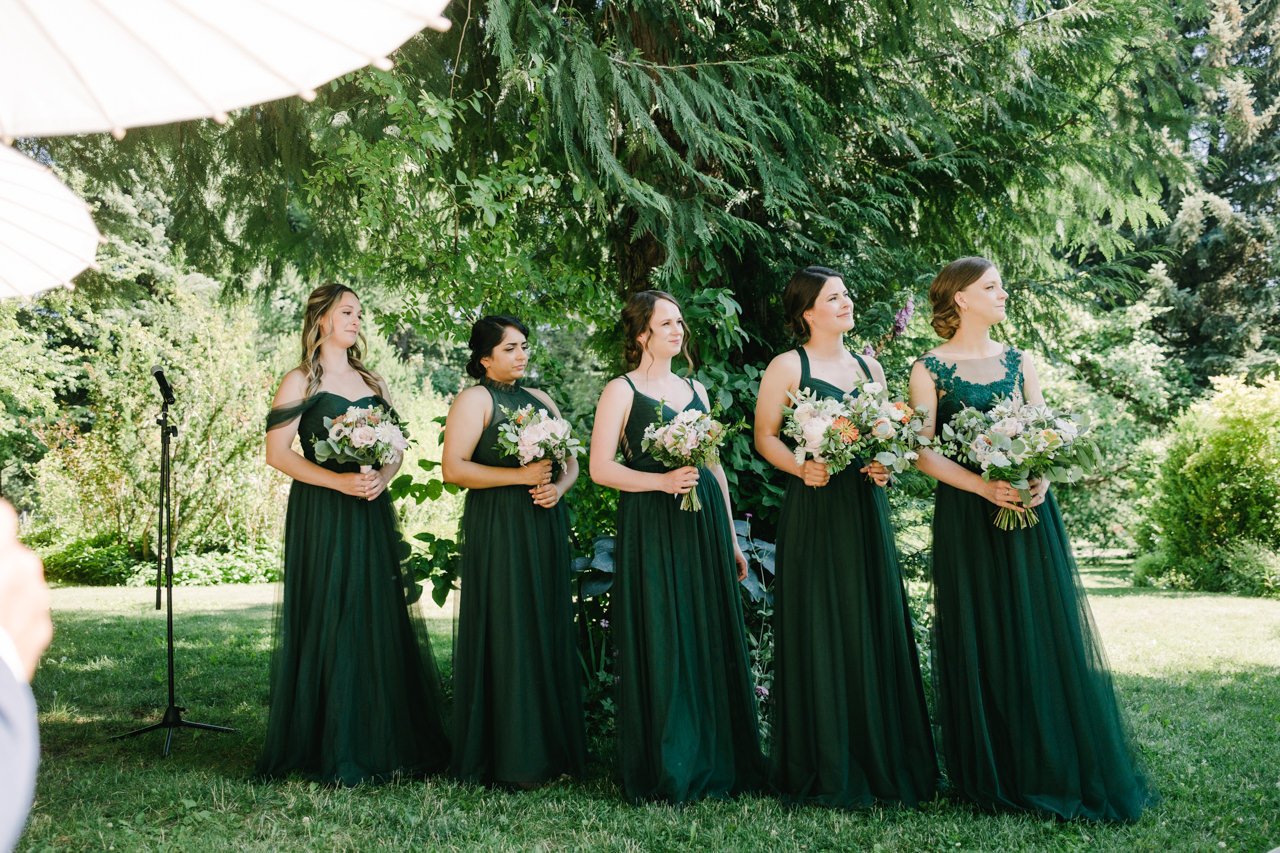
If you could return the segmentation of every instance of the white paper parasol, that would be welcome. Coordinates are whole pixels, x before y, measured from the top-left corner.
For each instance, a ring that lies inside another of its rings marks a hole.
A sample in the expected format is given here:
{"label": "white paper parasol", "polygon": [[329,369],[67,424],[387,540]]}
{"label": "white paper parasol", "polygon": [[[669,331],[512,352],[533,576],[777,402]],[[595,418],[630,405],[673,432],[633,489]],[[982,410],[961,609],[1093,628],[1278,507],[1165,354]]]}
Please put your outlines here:
{"label": "white paper parasol", "polygon": [[0,298],[31,295],[65,283],[93,263],[100,238],[86,205],[46,168],[6,145],[0,145]]}
{"label": "white paper parasol", "polygon": [[207,117],[223,120],[228,110],[294,95],[311,98],[316,87],[369,64],[389,68],[388,54],[425,27],[446,30],[450,22],[440,15],[448,0],[11,0],[0,0],[0,138],[60,135],[109,131],[119,136],[125,129]]}

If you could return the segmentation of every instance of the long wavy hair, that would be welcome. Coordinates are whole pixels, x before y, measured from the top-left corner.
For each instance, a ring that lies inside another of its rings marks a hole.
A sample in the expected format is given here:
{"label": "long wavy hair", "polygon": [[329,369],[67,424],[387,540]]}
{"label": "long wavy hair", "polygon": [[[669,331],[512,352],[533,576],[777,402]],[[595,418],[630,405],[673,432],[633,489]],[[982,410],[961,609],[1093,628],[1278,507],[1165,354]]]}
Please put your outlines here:
{"label": "long wavy hair", "polygon": [[[329,337],[323,333],[321,321],[336,307],[345,293],[356,295],[352,289],[339,283],[328,283],[315,288],[308,297],[303,321],[301,362],[299,367],[305,374],[307,381],[306,397],[310,397],[318,391],[323,377],[323,367],[319,359],[321,345]],[[367,343],[362,331],[356,341],[347,351],[348,364],[359,374],[374,393],[382,394],[381,378],[363,365],[361,359]]]}
{"label": "long wavy hair", "polygon": [[[666,300],[679,309],[683,318],[683,310],[678,302],[671,294],[664,291],[651,289],[634,293],[621,311],[621,324],[623,328],[624,358],[629,370],[639,366],[645,349],[638,340],[639,336],[649,330],[649,326],[657,301]],[[681,353],[688,363],[690,370],[694,369],[695,365],[688,348],[690,338],[688,325],[681,319],[685,332],[681,346]]]}

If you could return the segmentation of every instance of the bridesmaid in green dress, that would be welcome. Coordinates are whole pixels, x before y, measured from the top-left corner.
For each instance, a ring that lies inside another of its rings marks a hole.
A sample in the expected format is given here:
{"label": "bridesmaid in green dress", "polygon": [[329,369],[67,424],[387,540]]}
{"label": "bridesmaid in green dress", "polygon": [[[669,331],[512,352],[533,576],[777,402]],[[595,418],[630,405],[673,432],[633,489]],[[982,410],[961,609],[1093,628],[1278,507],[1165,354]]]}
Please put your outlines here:
{"label": "bridesmaid in green dress", "polygon": [[[413,582],[400,561],[406,550],[386,488],[399,465],[362,474],[354,463],[315,462],[314,442],[328,435],[323,420],[345,413],[351,405],[390,407],[384,382],[361,364],[361,306],[356,294],[341,284],[327,284],[312,292],[305,311],[301,365],[284,376],[268,419],[266,462],[293,478],[285,525],[284,592],[277,618],[276,647],[272,662],[270,711],[265,742],[257,768],[259,775],[274,778],[296,773],[315,780],[348,785],[386,780],[397,774],[420,776],[445,768],[450,749],[442,721],[439,679],[422,620],[405,598]],[[295,436],[300,440],[302,455],[291,449]]]}
{"label": "bridesmaid in green dress", "polygon": [[[996,507],[1025,512],[1017,493],[1006,481],[985,482],[978,473],[927,449],[921,453],[919,468],[939,481],[935,503],[933,563],[935,606],[934,645],[938,722],[943,755],[952,790],[982,808],[1027,810],[1067,818],[1133,822],[1155,798],[1136,762],[1058,508],[1045,480],[1034,485],[1030,507],[1038,507],[1039,523],[1026,529],[1000,530],[992,522]],[[911,404],[937,414],[931,428],[938,430],[966,404],[986,411],[998,399],[1020,394],[1028,403],[1044,402],[1031,356],[991,340],[990,327],[1004,319],[1007,296],[998,271],[989,260],[970,257],[948,264],[931,284],[932,325],[944,342],[915,363],[911,377]]]}
{"label": "bridesmaid in green dress", "polygon": [[775,597],[775,711],[772,746],[772,783],[784,800],[847,808],[889,803],[915,806],[934,797],[938,772],[914,638],[884,491],[889,472],[879,463],[830,475],[825,464],[810,459],[800,464],[779,435],[790,394],[807,389],[824,398],[839,399],[869,381],[886,382],[879,362],[847,351],[843,336],[854,327],[853,303],[839,273],[824,267],[807,267],[794,275],[783,294],[784,311],[801,346],[774,358],[762,377],[755,415],[755,444],[762,456],[789,476],[777,534]]}
{"label": "bridesmaid in green dress", "polygon": [[507,419],[505,412],[530,404],[559,418],[559,411],[545,392],[521,385],[528,363],[527,327],[511,316],[486,316],[473,325],[467,371],[479,383],[459,393],[447,417],[443,453],[443,478],[468,489],[460,534],[462,591],[454,665],[454,773],[462,780],[529,788],[566,774],[581,775],[585,764],[585,731],[570,587],[571,557],[566,512],[560,501],[578,477],[579,465],[572,458],[557,472],[549,459],[523,466],[497,449],[498,429]]}
{"label": "bridesmaid in green dress", "polygon": [[[753,685],[749,669],[738,581],[746,574],[746,561],[733,535],[727,482],[720,467],[667,469],[641,448],[644,429],[656,420],[659,408],[667,420],[686,409],[708,410],[706,388],[672,373],[672,358],[685,352],[685,327],[678,304],[669,294],[650,290],[633,295],[622,312],[626,359],[632,370],[608,383],[599,400],[591,442],[590,473],[594,482],[621,491],[615,556],[617,569],[611,616],[615,634],[619,680],[618,743],[620,771],[625,796],[631,801],[656,800],[678,803],[760,789],[765,779]],[[696,488],[704,508],[697,512],[680,510],[678,497]],[[615,460],[620,446],[625,462]]]}

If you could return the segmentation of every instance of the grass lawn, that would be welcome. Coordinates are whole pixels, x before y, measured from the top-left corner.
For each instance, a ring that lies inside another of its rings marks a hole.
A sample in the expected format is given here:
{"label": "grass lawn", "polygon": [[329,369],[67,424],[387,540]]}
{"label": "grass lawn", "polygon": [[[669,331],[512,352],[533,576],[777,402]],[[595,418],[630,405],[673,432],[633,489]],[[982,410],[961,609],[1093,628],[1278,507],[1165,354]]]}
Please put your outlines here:
{"label": "grass lawn", "polygon": [[[160,759],[164,732],[112,743],[106,737],[155,721],[165,702],[164,621],[149,590],[68,588],[54,591],[55,640],[36,679],[44,755],[35,807],[20,849],[369,850],[502,848],[689,849],[957,849],[1268,850],[1280,844],[1280,601],[1133,589],[1121,564],[1085,569],[1092,605],[1140,751],[1164,801],[1131,826],[1066,823],[1021,814],[979,815],[960,803],[940,800],[919,811],[879,810],[851,813],[812,808],[788,810],[767,797],[680,807],[624,805],[613,780],[607,743],[583,783],[560,783],[529,793],[503,793],[444,781],[339,789],[302,782],[263,784],[249,778],[264,733],[274,587],[189,588],[175,591],[179,700],[192,720],[235,726],[236,735],[179,730],[170,759]],[[448,655],[451,621],[440,613],[431,622],[438,653]]]}

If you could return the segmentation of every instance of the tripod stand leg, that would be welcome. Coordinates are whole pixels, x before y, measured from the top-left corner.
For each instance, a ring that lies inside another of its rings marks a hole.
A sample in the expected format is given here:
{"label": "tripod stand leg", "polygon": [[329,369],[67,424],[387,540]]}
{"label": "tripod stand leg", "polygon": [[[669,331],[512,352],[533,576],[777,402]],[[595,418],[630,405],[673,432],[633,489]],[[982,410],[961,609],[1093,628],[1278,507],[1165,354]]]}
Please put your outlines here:
{"label": "tripod stand leg", "polygon": [[167,726],[164,722],[160,722],[117,735],[111,736],[109,740],[117,740],[139,735],[153,731]]}
{"label": "tripod stand leg", "polygon": [[183,727],[220,732],[236,732],[234,728],[196,722],[184,721],[179,724]]}

